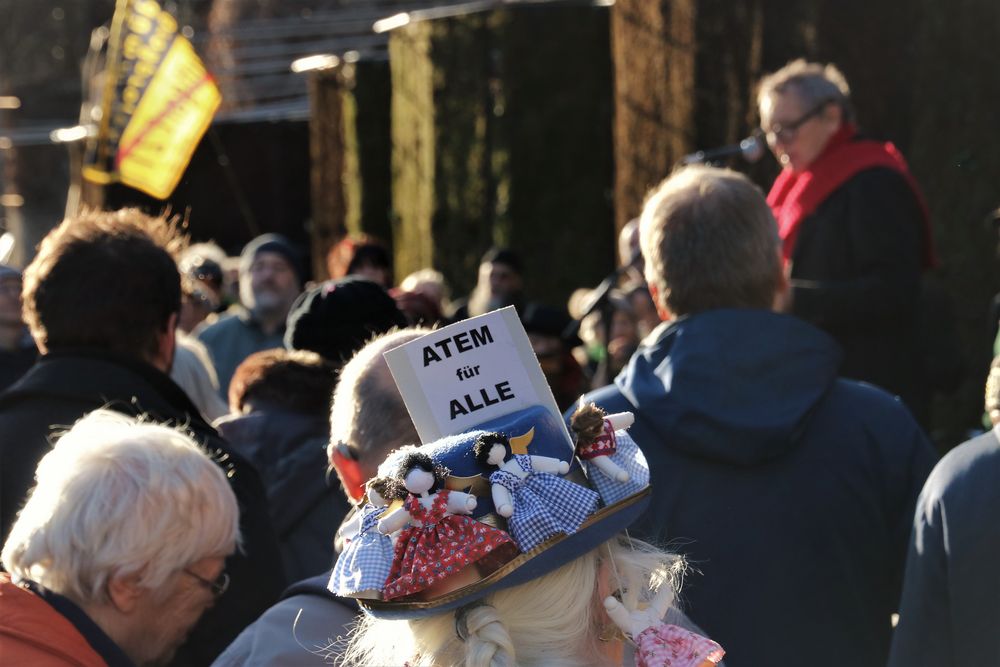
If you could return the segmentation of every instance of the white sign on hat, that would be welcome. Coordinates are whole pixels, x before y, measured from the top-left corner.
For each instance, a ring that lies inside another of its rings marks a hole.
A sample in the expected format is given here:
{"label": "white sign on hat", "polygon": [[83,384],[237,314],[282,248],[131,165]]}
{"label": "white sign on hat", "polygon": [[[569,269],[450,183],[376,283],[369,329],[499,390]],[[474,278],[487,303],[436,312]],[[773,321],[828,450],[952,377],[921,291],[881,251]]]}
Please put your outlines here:
{"label": "white sign on hat", "polygon": [[390,351],[384,355],[423,444],[468,430],[484,422],[533,405],[541,405],[563,420],[515,309],[508,307],[442,328]]}

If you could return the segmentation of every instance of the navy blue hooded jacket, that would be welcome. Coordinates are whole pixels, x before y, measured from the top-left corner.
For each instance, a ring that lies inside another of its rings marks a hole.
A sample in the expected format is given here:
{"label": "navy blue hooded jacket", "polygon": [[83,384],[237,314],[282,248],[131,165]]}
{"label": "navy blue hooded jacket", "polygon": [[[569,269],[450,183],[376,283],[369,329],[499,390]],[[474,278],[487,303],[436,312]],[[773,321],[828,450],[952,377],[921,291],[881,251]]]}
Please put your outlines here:
{"label": "navy blue hooded jacket", "polygon": [[842,353],[830,336],[795,318],[758,310],[713,310],[681,319],[652,333],[613,384],[587,396],[609,412],[633,411],[637,420],[629,431],[650,463],[654,499],[632,532],[685,555],[693,571],[680,597],[690,617],[726,649],[729,667],[831,666],[883,667],[890,643],[890,617],[898,604],[905,554],[916,498],[936,458],[932,447],[905,407],[885,391],[836,377]]}

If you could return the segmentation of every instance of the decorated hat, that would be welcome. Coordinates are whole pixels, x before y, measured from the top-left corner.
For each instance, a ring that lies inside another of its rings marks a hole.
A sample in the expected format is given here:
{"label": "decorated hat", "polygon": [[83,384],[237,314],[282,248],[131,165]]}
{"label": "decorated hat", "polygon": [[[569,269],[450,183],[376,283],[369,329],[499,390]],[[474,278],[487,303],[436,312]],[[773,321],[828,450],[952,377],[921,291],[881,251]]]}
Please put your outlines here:
{"label": "decorated hat", "polygon": [[607,416],[591,405],[588,409],[592,424],[574,418],[575,445],[560,418],[544,406],[533,406],[482,423],[465,432],[393,452],[380,468],[379,490],[359,512],[358,530],[348,541],[334,569],[329,586],[334,593],[356,597],[365,612],[378,618],[411,619],[455,609],[500,590],[533,580],[594,549],[628,527],[647,508],[650,492],[648,466],[642,453],[624,429],[631,422],[629,413]]}

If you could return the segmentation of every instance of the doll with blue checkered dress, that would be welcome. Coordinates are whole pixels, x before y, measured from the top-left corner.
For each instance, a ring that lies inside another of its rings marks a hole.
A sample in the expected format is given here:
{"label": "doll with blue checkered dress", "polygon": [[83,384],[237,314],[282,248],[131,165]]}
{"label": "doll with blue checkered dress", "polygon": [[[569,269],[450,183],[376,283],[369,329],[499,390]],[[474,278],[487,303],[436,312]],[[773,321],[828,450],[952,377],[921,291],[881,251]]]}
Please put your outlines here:
{"label": "doll with blue checkered dress", "polygon": [[499,433],[486,433],[478,437],[474,447],[475,456],[481,464],[499,467],[490,477],[492,494],[497,514],[507,519],[508,531],[521,552],[528,552],[556,534],[573,534],[598,507],[598,496],[594,491],[559,476],[568,472],[570,463],[557,458],[513,453],[508,438]]}
{"label": "doll with blue checkered dress", "polygon": [[606,415],[602,409],[592,404],[581,404],[571,417],[570,427],[576,438],[576,454],[583,462],[591,483],[597,490],[605,506],[615,503],[643,490],[649,483],[648,465],[639,448],[625,430],[635,421],[631,411]]}
{"label": "doll with blue checkered dress", "polygon": [[367,501],[341,530],[345,537],[346,544],[334,567],[327,588],[336,595],[364,599],[380,599],[394,556],[394,546],[391,536],[381,534],[377,529],[378,522],[387,509],[387,502],[398,498],[399,494],[394,480],[384,477],[377,477],[366,483]]}

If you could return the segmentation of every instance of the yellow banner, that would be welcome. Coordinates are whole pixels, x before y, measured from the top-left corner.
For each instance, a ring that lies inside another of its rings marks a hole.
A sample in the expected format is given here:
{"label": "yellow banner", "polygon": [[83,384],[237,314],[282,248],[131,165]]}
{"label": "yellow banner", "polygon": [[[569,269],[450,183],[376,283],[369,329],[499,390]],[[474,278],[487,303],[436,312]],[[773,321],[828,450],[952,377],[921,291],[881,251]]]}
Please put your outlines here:
{"label": "yellow banner", "polygon": [[221,94],[187,39],[177,33],[177,22],[153,0],[120,0],[113,25],[105,72],[107,79],[101,127],[89,151],[82,174],[90,181],[105,184],[119,181],[161,199],[170,197],[221,101]]}

